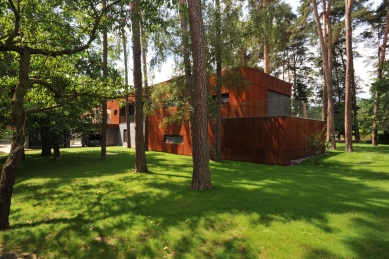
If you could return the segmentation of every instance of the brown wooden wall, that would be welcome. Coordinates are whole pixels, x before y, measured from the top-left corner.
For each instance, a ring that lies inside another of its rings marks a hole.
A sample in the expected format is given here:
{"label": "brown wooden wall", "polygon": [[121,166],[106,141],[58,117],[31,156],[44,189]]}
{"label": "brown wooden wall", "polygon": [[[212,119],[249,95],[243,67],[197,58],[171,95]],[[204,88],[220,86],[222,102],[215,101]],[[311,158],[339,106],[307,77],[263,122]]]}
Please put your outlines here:
{"label": "brown wooden wall", "polygon": [[[223,132],[222,145],[223,159],[241,161],[270,164],[290,165],[292,159],[302,158],[312,155],[313,151],[309,150],[305,142],[305,136],[314,133],[321,132],[326,122],[301,118],[289,117],[284,116],[280,117],[260,117],[223,119]],[[170,124],[166,129],[158,127],[162,118],[156,115],[149,116],[149,149],[156,151],[167,152],[176,154],[191,155],[191,141],[188,121],[181,125]],[[164,143],[164,134],[169,135],[179,135],[183,136],[183,144],[176,144]],[[208,129],[209,135],[209,142],[214,144],[214,136],[210,122]]]}
{"label": "brown wooden wall", "polygon": [[[241,68],[240,71],[244,77],[248,82],[248,86],[232,87],[222,87],[222,93],[229,93],[229,103],[222,104],[221,109],[222,118],[234,118],[249,117],[268,116],[268,107],[267,103],[268,97],[268,91],[270,90],[289,97],[291,96],[292,86],[291,84],[255,69],[247,67],[245,68]],[[210,80],[210,84],[213,85],[215,80],[212,76]]]}
{"label": "brown wooden wall", "polygon": [[[110,119],[110,124],[119,124],[120,122],[120,111],[119,102],[116,100],[111,100],[107,101],[107,109],[109,109],[111,110]],[[115,110],[117,111],[116,115],[114,114]]]}
{"label": "brown wooden wall", "polygon": [[314,133],[321,132],[326,122],[307,119],[283,116],[281,117],[269,117],[243,118],[225,119],[223,126],[224,131],[223,146],[223,158],[229,160],[246,161],[251,162],[271,164],[290,165],[291,160],[312,155],[313,151],[308,148],[305,142],[305,136]]}

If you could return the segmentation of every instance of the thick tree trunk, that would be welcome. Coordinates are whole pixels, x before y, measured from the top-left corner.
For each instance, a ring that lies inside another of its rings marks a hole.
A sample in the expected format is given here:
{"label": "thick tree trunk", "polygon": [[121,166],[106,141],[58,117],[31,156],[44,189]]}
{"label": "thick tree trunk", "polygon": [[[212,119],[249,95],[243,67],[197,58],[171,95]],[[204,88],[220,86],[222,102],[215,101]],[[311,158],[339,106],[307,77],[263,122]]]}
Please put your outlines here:
{"label": "thick tree trunk", "polygon": [[61,159],[60,154],[60,149],[58,141],[55,141],[54,146],[53,144],[54,149],[53,147],[54,151],[54,160],[58,161],[59,160]]}
{"label": "thick tree trunk", "polygon": [[215,134],[215,148],[214,161],[222,161],[222,151],[221,136],[222,132],[221,103],[221,99],[222,77],[222,57],[221,38],[220,40],[221,32],[221,19],[220,4],[220,0],[215,0],[216,10],[216,41],[215,45],[216,53],[216,111]]}
{"label": "thick tree trunk", "polygon": [[29,78],[28,74],[30,63],[30,53],[28,48],[25,48],[23,52],[20,55],[19,78],[19,82],[16,87],[11,103],[11,111],[13,135],[11,148],[9,156],[3,166],[0,179],[0,231],[9,227],[9,216],[14,183],[16,178],[16,174],[22,157],[25,141],[25,127],[24,96],[26,95],[29,85]]}
{"label": "thick tree trunk", "polygon": [[[107,101],[103,99],[102,108],[102,122],[101,135],[102,139],[101,144],[101,155],[100,159],[105,161],[106,157],[106,142],[107,124],[107,120],[108,116],[107,111]],[[107,33],[106,29],[104,29],[103,34],[103,77],[108,77],[108,45]],[[107,7],[106,6],[106,2],[107,1],[103,0],[102,3],[103,8]]]}
{"label": "thick tree trunk", "polygon": [[207,109],[207,88],[206,67],[205,52],[204,33],[201,6],[201,0],[188,0],[190,25],[191,31],[192,50],[194,73],[194,90],[193,101],[194,109],[192,131],[193,129],[192,150],[193,166],[192,189],[197,190],[201,190],[212,189],[209,166],[208,141],[208,131],[207,126],[208,122]]}
{"label": "thick tree trunk", "polygon": [[26,160],[25,149],[23,146],[22,158],[21,159],[22,161]]}
{"label": "thick tree trunk", "polygon": [[352,137],[352,116],[351,112],[352,94],[352,85],[351,87],[352,81],[353,62],[352,43],[352,38],[351,15],[353,3],[353,0],[345,0],[345,19],[346,41],[346,53],[347,59],[346,70],[345,93],[345,119],[344,123],[345,129],[345,152],[353,152]]}
{"label": "thick tree trunk", "polygon": [[41,142],[41,155],[44,156],[51,156],[52,154],[51,149],[52,145],[51,134],[50,125],[50,121],[49,117],[45,117],[45,118],[41,120],[41,127],[40,131],[42,144]]}
{"label": "thick tree trunk", "polygon": [[133,1],[131,4],[132,33],[133,51],[133,75],[135,91],[135,146],[136,150],[135,169],[136,172],[147,172],[148,170],[146,161],[145,148],[144,136],[143,129],[143,110],[142,87],[142,77],[141,50],[140,27],[140,13],[137,5],[138,1]]}

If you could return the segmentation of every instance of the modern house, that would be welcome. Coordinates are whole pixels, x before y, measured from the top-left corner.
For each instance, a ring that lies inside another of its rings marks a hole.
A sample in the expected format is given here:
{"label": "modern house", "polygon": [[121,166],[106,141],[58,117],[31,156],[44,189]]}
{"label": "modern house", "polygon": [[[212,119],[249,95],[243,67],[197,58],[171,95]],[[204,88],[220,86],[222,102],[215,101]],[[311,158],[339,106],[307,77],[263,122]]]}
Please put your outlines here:
{"label": "modern house", "polygon": [[[228,79],[222,89],[222,103],[221,107],[222,121],[222,151],[223,159],[271,164],[290,165],[292,159],[302,158],[312,155],[314,151],[309,149],[305,141],[306,136],[316,133],[322,133],[325,126],[325,121],[292,116],[291,97],[291,84],[252,68],[246,67],[238,70],[243,79],[236,86],[228,85]],[[148,148],[151,150],[186,155],[192,155],[191,139],[188,120],[181,124],[173,123],[161,127],[163,118],[170,114],[162,110],[149,116],[148,133]],[[121,142],[125,142],[126,129],[125,118],[125,109],[121,109],[116,101],[109,101],[108,105],[111,115],[111,128],[119,129],[117,136]],[[208,124],[209,142],[211,146],[215,141],[213,125],[211,120]],[[213,76],[210,80],[210,86],[214,85],[215,79]],[[134,135],[133,125],[130,132]],[[132,143],[136,142],[133,138]]]}

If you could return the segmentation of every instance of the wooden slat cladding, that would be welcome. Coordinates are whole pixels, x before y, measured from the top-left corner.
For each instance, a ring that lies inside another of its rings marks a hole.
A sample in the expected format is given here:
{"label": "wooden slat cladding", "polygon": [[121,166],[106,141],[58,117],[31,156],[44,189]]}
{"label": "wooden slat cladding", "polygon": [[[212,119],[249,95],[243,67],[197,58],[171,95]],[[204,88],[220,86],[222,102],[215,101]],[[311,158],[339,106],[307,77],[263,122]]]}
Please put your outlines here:
{"label": "wooden slat cladding", "polygon": [[278,117],[256,118],[239,118],[225,119],[223,124],[226,137],[223,142],[223,153],[224,159],[232,160],[247,161],[259,163],[286,165],[290,165],[291,160],[312,155],[312,150],[309,149],[305,142],[305,137],[308,135],[321,132],[325,125],[325,121],[316,121],[307,119],[284,116]]}
{"label": "wooden slat cladding", "polygon": [[[271,164],[289,165],[292,159],[302,158],[312,155],[313,151],[309,149],[305,142],[305,137],[310,134],[315,133],[320,133],[325,125],[325,121],[317,121],[301,118],[283,116],[278,117],[231,118],[223,120],[223,137],[222,141],[223,159],[232,160]],[[149,123],[149,149],[152,150],[187,155],[191,155],[191,141],[188,120],[183,125],[171,125],[165,129],[161,127],[158,128],[158,123]],[[164,134],[177,133],[183,137],[183,144],[164,143]],[[213,134],[211,125],[209,124],[208,129],[210,138],[208,142],[213,143]]]}

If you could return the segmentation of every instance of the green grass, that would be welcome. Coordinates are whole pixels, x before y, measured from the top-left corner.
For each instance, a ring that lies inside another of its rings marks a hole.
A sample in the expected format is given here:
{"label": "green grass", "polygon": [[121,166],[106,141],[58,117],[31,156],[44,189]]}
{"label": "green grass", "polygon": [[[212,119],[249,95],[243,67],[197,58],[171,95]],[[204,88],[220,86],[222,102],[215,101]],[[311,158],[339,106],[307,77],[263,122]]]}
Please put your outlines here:
{"label": "green grass", "polygon": [[[372,147],[367,144],[355,144],[355,153],[331,152],[315,166],[308,160],[297,166],[288,167],[226,161],[219,163],[210,162],[213,190],[201,192],[190,190],[192,157],[153,152],[146,153],[150,173],[144,174],[134,173],[134,151],[119,147],[109,147],[107,152],[114,152],[118,155],[108,155],[106,161],[99,160],[100,148],[81,148],[63,149],[61,161],[40,157],[38,150],[29,152],[18,173],[13,195],[10,220],[11,229],[0,232],[0,248],[3,252],[15,250],[36,253],[38,257],[51,258],[389,258],[389,146]],[[339,150],[343,150],[345,145],[339,144]],[[0,165],[6,157],[1,156]]]}

